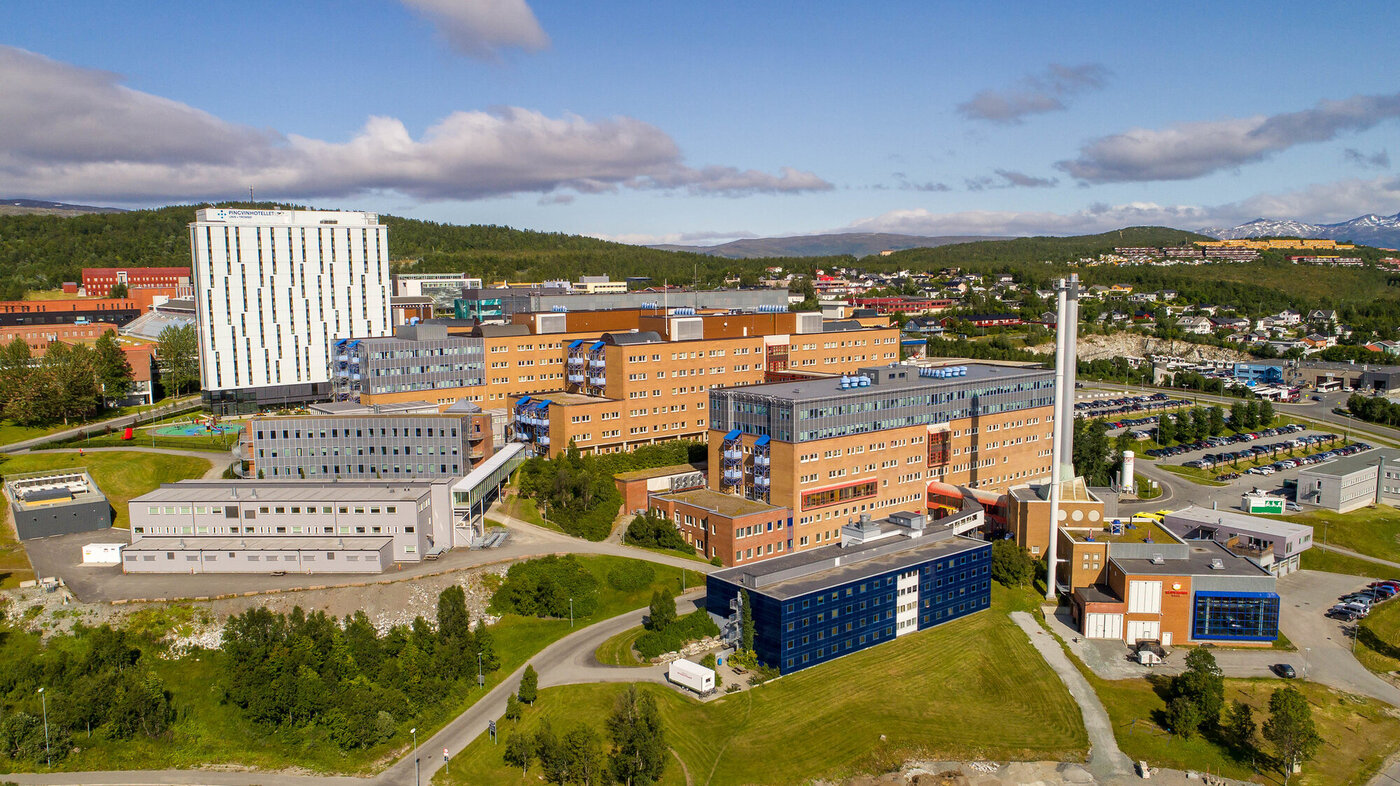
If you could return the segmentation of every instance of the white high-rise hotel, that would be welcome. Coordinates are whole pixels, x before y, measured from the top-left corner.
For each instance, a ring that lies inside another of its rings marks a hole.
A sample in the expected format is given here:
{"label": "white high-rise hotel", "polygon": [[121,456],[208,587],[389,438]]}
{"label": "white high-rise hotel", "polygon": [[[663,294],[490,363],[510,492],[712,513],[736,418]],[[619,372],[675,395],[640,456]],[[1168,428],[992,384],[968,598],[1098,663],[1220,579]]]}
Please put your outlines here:
{"label": "white high-rise hotel", "polygon": [[201,380],[206,404],[217,414],[253,412],[271,405],[325,399],[329,394],[329,365],[336,338],[384,336],[390,334],[390,285],[387,228],[379,224],[377,214],[363,212],[218,209],[200,209],[190,227],[195,297],[197,304]]}

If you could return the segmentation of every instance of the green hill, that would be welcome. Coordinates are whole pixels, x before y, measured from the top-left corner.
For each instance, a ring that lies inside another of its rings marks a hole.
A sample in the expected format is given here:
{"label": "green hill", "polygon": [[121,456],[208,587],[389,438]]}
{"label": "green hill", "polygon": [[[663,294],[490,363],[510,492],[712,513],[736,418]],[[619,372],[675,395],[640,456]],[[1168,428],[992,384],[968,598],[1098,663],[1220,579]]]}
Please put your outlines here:
{"label": "green hill", "polygon": [[[380,219],[389,226],[390,253],[396,269],[423,272],[468,272],[488,280],[540,280],[604,274],[620,279],[630,275],[647,275],[657,282],[719,284],[727,274],[753,279],[757,264],[699,254],[672,252],[559,233],[547,233],[484,225],[461,226],[382,215]],[[147,210],[63,217],[48,215],[0,215],[0,299],[19,299],[26,291],[55,289],[63,282],[79,280],[84,267],[189,265],[190,257],[187,227],[199,205],[179,205]],[[219,203],[220,207],[271,209],[277,204]],[[832,259],[824,264],[839,264],[848,260]],[[823,263],[802,260],[810,267]],[[781,259],[764,264],[783,264]]]}

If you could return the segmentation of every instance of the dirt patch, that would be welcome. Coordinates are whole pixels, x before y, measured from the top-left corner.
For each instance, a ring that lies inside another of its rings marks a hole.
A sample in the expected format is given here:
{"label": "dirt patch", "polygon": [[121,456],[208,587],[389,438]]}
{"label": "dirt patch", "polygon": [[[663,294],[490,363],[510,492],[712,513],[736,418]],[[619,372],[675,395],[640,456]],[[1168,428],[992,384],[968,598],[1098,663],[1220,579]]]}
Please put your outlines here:
{"label": "dirt patch", "polygon": [[31,631],[47,635],[70,632],[77,623],[92,627],[104,624],[133,626],[157,634],[164,632],[174,655],[196,648],[216,648],[220,645],[223,626],[228,617],[260,605],[283,614],[298,606],[307,611],[320,610],[338,619],[363,610],[381,634],[396,625],[408,625],[418,616],[435,621],[437,599],[442,590],[456,583],[464,588],[467,608],[473,619],[484,619],[490,625],[498,619],[485,611],[493,590],[509,566],[502,563],[413,580],[357,587],[341,587],[178,604],[133,604],[80,603],[64,588],[49,593],[38,587],[0,592],[0,605],[7,619]]}

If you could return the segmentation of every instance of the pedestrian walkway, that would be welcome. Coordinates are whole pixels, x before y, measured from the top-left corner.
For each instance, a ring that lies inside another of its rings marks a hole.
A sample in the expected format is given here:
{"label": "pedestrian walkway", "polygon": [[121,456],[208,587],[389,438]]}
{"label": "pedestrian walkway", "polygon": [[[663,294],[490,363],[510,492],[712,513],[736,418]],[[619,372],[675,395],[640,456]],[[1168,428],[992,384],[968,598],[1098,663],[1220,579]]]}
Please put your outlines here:
{"label": "pedestrian walkway", "polygon": [[1028,612],[1013,612],[1010,616],[1029,638],[1032,644],[1046,661],[1057,673],[1079,705],[1090,741],[1089,769],[1099,783],[1133,777],[1134,765],[1119,748],[1115,738],[1111,721],[1097,695],[1084,677],[1070,661],[1055,638],[1041,627]]}
{"label": "pedestrian walkway", "polygon": [[1357,552],[1349,549],[1313,542],[1312,547],[1342,555],[1386,566],[1396,570],[1400,570],[1400,563],[1389,561]]}
{"label": "pedestrian walkway", "polygon": [[115,447],[96,447],[74,446],[73,448],[24,451],[28,453],[38,454],[47,453],[71,453],[76,452],[81,454],[103,452],[140,452],[201,458],[211,462],[211,468],[202,476],[202,480],[220,479],[231,462],[226,451],[205,451],[144,447],[133,444],[129,446]]}

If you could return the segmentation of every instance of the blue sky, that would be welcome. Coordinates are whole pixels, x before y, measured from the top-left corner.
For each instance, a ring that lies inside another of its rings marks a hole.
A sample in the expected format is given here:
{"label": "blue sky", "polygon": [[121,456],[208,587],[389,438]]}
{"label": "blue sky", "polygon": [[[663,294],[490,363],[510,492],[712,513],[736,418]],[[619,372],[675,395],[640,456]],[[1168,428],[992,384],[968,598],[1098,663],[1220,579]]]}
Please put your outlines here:
{"label": "blue sky", "polygon": [[0,10],[0,195],[134,206],[245,196],[250,184],[261,198],[379,211],[457,223],[491,223],[643,241],[709,242],[740,236],[860,230],[940,234],[1068,234],[1150,222],[1192,228],[1267,217],[1325,221],[1400,211],[1400,74],[1390,53],[1400,21],[1389,4],[1232,3],[1122,4],[595,2],[552,0],[350,0],[213,4],[93,2],[7,3]]}

